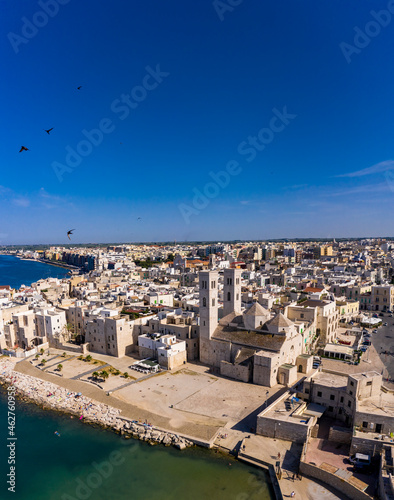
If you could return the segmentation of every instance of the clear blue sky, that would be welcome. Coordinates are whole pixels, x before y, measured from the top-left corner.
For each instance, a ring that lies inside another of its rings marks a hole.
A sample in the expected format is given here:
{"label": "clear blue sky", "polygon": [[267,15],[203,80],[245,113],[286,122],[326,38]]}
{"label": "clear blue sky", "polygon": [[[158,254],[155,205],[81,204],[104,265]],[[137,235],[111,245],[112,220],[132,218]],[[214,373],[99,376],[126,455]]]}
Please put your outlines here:
{"label": "clear blue sky", "polygon": [[[51,0],[52,17],[42,16],[40,2],[2,2],[0,55],[4,68],[0,82],[1,110],[0,244],[45,243],[67,243],[66,230],[74,228],[74,243],[216,239],[257,239],[287,237],[331,237],[393,235],[394,179],[393,61],[394,21],[383,15],[379,26],[370,11],[387,9],[388,1],[280,1],[242,0],[225,10],[223,2],[181,0],[99,1]],[[108,128],[100,144],[91,147],[83,133],[100,126]],[[210,173],[225,170],[231,161],[232,174],[223,177],[220,186],[212,184]],[[85,153],[77,166],[66,162],[67,147]],[[354,41],[356,27],[375,36]],[[195,194],[205,190],[212,198],[195,200]],[[266,145],[250,146],[259,134]],[[59,175],[60,163],[69,170]],[[130,106],[120,102],[128,94]],[[30,149],[19,154],[22,145]],[[50,136],[43,130],[53,127]]]}

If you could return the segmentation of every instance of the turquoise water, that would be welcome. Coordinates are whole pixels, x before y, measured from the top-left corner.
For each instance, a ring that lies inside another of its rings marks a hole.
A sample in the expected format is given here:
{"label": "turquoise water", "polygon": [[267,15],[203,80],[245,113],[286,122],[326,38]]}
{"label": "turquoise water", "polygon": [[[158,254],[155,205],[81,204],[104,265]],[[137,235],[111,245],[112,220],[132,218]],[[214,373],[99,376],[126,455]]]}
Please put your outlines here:
{"label": "turquoise water", "polygon": [[[52,411],[44,411],[35,405],[17,401],[15,434],[17,438],[16,455],[16,493],[9,492],[6,482],[9,469],[7,447],[7,412],[5,391],[0,389],[0,421],[1,435],[0,472],[0,498],[19,500],[157,500],[198,500],[202,499],[225,500],[272,500],[274,497],[267,483],[267,477],[264,471],[250,467],[224,455],[200,448],[194,448],[181,451],[161,446],[154,446],[131,439],[126,440],[114,433],[93,427]],[[55,430],[60,433],[60,437],[54,435]]]}
{"label": "turquoise water", "polygon": [[22,284],[29,286],[40,279],[49,277],[62,278],[68,275],[68,270],[66,269],[38,262],[21,260],[15,256],[5,255],[0,255],[0,285],[8,285],[14,288],[19,289]]}

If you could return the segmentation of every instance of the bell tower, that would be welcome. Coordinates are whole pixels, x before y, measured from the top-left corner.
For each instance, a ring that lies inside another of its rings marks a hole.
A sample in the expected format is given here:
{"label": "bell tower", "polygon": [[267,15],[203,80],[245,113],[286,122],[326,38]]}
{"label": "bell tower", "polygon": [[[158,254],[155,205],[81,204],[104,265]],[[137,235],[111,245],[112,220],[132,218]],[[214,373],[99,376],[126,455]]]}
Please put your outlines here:
{"label": "bell tower", "polygon": [[223,304],[223,315],[226,316],[232,312],[241,313],[241,277],[242,269],[225,269],[224,272]]}

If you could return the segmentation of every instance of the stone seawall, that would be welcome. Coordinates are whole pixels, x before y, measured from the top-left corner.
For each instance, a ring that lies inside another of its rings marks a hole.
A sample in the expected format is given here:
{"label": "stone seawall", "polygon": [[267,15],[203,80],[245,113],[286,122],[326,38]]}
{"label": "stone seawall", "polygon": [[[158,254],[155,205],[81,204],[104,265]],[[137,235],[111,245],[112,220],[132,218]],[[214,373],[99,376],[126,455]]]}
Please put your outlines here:
{"label": "stone seawall", "polygon": [[83,422],[95,424],[111,429],[126,437],[133,437],[154,444],[163,444],[167,446],[173,445],[179,449],[183,449],[194,444],[192,440],[154,427],[148,422],[142,422],[121,417],[120,410],[86,397],[79,393],[69,391],[52,383],[14,371],[14,363],[6,359],[0,361],[0,382],[7,386],[11,385],[15,388],[17,395],[28,401],[33,402],[44,408],[48,408],[73,415]]}

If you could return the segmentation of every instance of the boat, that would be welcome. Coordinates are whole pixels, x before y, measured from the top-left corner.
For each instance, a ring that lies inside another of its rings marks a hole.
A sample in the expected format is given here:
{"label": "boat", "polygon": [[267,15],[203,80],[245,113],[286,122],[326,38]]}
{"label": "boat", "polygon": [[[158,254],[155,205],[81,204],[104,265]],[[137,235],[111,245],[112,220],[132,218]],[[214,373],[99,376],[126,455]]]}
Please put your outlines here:
{"label": "boat", "polygon": [[59,437],[60,437],[60,433],[57,431],[55,431],[54,434]]}

